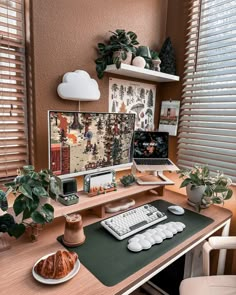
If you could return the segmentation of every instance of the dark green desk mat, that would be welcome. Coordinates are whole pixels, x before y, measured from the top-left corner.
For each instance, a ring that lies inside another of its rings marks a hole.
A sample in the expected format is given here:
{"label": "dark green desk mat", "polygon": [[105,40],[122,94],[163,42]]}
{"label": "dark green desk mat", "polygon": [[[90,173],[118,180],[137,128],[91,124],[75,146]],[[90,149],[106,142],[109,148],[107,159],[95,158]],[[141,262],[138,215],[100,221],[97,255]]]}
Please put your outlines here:
{"label": "dark green desk mat", "polygon": [[99,221],[84,228],[84,230],[86,237],[85,243],[77,247],[70,247],[64,246],[61,240],[62,236],[57,238],[65,248],[71,251],[75,251],[78,255],[80,260],[85,267],[104,284],[107,286],[112,286],[118,283],[153,261],[199,231],[213,222],[212,219],[186,209],[185,214],[181,216],[177,216],[167,211],[167,207],[173,204],[162,200],[158,200],[150,203],[155,206],[161,211],[167,214],[168,218],[160,223],[166,223],[172,221],[182,221],[186,226],[183,232],[178,233],[170,239],[166,239],[160,244],[154,244],[149,250],[145,250],[136,253],[132,252],[127,249],[127,242],[131,237],[124,240],[120,241],[115,238],[101,226]]}

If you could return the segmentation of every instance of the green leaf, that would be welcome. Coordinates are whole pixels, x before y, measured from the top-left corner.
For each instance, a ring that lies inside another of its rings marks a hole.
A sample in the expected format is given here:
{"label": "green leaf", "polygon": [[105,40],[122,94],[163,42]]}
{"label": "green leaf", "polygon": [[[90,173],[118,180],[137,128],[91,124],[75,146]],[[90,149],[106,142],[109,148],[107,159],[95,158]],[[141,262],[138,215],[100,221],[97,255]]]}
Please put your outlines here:
{"label": "green leaf", "polygon": [[123,59],[124,61],[127,57],[127,52],[126,51],[122,51],[121,54],[122,61]]}
{"label": "green leaf", "polygon": [[103,43],[98,43],[98,45],[97,45],[99,49],[104,49],[106,45]]}
{"label": "green leaf", "polygon": [[8,207],[8,202],[6,197],[6,193],[4,191],[0,190],[0,209],[4,210],[2,211],[7,211]]}
{"label": "green leaf", "polygon": [[19,187],[19,192],[23,194],[25,196],[31,199],[32,199],[32,192],[31,188],[28,184],[24,183]]}
{"label": "green leaf", "polygon": [[34,171],[35,169],[33,165],[26,165],[24,166],[23,167],[23,171],[26,172]]}
{"label": "green leaf", "polygon": [[37,208],[39,204],[39,197],[38,197],[35,195],[33,199],[34,200],[28,199],[26,199],[26,206],[30,212],[32,212],[37,209]]}
{"label": "green leaf", "polygon": [[45,196],[48,197],[48,193],[44,188],[40,186],[37,186],[33,188],[32,191],[36,196],[40,197],[43,196],[41,197]]}
{"label": "green leaf", "polygon": [[230,189],[229,189],[225,197],[223,198],[226,200],[230,199],[232,197],[233,193],[234,192]]}
{"label": "green leaf", "polygon": [[28,207],[24,209],[26,210],[23,211],[22,221],[31,217],[32,210],[31,212],[31,209],[30,211]]}
{"label": "green leaf", "polygon": [[12,226],[8,231],[8,232],[10,236],[14,236],[15,238],[19,238],[25,231],[25,225],[23,224],[16,224]]}
{"label": "green leaf", "polygon": [[45,224],[46,222],[46,220],[44,216],[38,211],[34,211],[31,215],[32,220],[36,223],[41,224]]}
{"label": "green leaf", "polygon": [[181,183],[180,188],[181,188],[185,187],[192,182],[191,179],[187,178],[189,179],[186,179]]}
{"label": "green leaf", "polygon": [[95,61],[96,64],[102,64],[103,62],[103,58],[97,58]]}
{"label": "green leaf", "polygon": [[54,208],[49,204],[44,204],[41,209],[42,213],[46,214],[45,215],[46,220],[47,222],[51,222],[53,220],[54,216]]}
{"label": "green leaf", "polygon": [[38,180],[39,178],[39,174],[37,172],[33,172],[31,175],[31,178],[34,180]]}
{"label": "green leaf", "polygon": [[197,175],[195,174],[190,174],[190,177],[193,183],[197,185],[200,185],[200,181]]}
{"label": "green leaf", "polygon": [[121,62],[120,61],[116,63],[116,68],[119,69],[121,65]]}
{"label": "green leaf", "polygon": [[23,195],[19,195],[15,200],[13,206],[14,211],[16,216],[18,216],[20,213],[24,211],[26,207],[26,203],[23,198]]}

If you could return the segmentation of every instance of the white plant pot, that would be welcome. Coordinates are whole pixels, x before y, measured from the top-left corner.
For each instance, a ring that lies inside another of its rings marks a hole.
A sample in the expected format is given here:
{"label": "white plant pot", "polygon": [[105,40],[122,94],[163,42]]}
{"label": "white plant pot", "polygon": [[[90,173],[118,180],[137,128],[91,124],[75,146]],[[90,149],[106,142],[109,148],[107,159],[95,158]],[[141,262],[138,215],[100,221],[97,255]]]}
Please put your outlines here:
{"label": "white plant pot", "polygon": [[192,189],[191,188],[191,184],[190,184],[186,186],[186,191],[188,198],[188,202],[190,205],[195,206],[197,204],[201,204],[202,199],[204,191],[205,191],[205,185],[203,185],[196,187]]}
{"label": "white plant pot", "polygon": [[121,63],[125,64],[129,64],[130,66],[132,59],[132,52],[128,51],[127,53],[126,51],[127,57],[124,61],[121,57],[121,50],[119,51],[115,51],[113,54],[113,60],[115,57],[119,57],[119,58],[121,62]]}

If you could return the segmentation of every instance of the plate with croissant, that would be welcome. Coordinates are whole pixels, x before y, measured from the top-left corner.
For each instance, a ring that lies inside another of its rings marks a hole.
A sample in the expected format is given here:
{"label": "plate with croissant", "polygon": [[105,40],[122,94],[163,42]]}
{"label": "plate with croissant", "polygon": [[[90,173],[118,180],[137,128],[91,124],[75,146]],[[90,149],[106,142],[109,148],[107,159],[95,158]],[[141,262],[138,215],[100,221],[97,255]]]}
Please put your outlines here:
{"label": "plate with croissant", "polygon": [[34,265],[32,271],[33,277],[38,281],[45,284],[59,284],[69,280],[75,276],[78,272],[80,268],[80,262],[78,256],[75,252],[71,252],[64,250],[58,250],[58,251],[44,256],[37,261]]}

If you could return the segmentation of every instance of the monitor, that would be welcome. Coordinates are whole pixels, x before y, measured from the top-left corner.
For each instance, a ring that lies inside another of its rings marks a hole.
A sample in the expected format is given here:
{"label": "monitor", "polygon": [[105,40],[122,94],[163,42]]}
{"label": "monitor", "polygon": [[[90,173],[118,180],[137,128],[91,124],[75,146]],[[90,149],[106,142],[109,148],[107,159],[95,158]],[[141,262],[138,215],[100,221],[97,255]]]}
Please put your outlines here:
{"label": "monitor", "polygon": [[67,178],[105,170],[110,169],[119,170],[131,167],[132,163],[130,153],[132,138],[135,126],[135,114],[119,113],[103,113],[87,112],[65,111],[54,111],[52,110],[48,112],[49,132],[49,169],[62,178]]}

